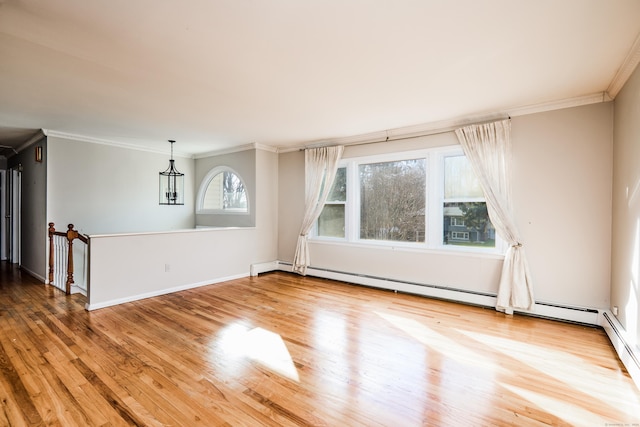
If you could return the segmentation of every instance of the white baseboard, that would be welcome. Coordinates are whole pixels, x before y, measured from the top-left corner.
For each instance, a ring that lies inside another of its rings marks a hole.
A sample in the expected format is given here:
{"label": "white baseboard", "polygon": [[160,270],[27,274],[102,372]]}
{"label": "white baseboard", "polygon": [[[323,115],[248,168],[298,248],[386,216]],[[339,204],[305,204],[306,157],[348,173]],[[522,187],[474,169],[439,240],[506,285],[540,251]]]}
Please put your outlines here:
{"label": "white baseboard", "polygon": [[31,270],[27,268],[22,265],[20,265],[20,269],[27,273],[41,282],[46,284],[47,283],[47,279],[39,274],[34,272]]}
{"label": "white baseboard", "polygon": [[542,302],[537,302],[532,310],[520,310],[516,309],[515,311],[519,313],[538,317],[555,319],[565,321],[595,326],[599,326],[599,310],[592,308],[560,305]]}
{"label": "white baseboard", "polygon": [[277,270],[278,268],[278,261],[272,261],[270,262],[258,263],[250,265],[250,276],[256,276],[261,273],[264,273]]}
{"label": "white baseboard", "polygon": [[181,291],[228,281],[246,277],[248,277],[249,273],[244,273],[232,276],[223,277],[201,282],[173,287],[150,292],[102,302],[96,303],[91,303],[89,302],[85,304],[85,310],[90,311],[135,301],[155,297]]}
{"label": "white baseboard", "polygon": [[608,336],[620,359],[634,381],[638,388],[640,388],[640,350],[637,346],[633,345],[631,340],[627,332],[610,310],[602,310],[600,317],[601,321],[600,326],[602,326]]}
{"label": "white baseboard", "polygon": [[87,290],[78,286],[72,285],[71,287],[70,294],[74,294],[79,293],[85,296],[87,296]]}
{"label": "white baseboard", "polygon": [[[336,280],[361,285],[390,290],[403,292],[468,304],[494,308],[496,304],[497,296],[493,294],[439,286],[401,281],[393,279],[348,273],[310,267],[307,270],[307,275],[317,277]],[[543,302],[537,302],[532,311],[516,310],[516,312],[528,315],[596,326],[600,325],[598,310],[592,308],[574,307]],[[277,262],[278,270],[292,272],[291,263]]]}

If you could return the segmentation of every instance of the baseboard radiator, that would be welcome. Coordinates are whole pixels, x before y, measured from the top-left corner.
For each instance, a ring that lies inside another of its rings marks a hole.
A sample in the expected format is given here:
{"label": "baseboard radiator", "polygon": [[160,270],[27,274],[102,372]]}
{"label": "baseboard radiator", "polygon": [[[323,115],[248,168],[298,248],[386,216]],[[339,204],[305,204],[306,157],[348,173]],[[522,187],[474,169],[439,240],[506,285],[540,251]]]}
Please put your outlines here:
{"label": "baseboard radiator", "polygon": [[637,386],[640,388],[640,349],[638,346],[631,344],[632,340],[628,335],[626,331],[610,310],[604,310],[601,314],[601,325],[607,334],[619,357]]}
{"label": "baseboard radiator", "polygon": [[[537,301],[533,311],[524,311],[516,310],[516,312],[527,315],[581,324],[603,328],[607,334],[620,358],[636,384],[640,389],[640,351],[637,346],[631,345],[624,329],[609,310],[569,306]],[[392,279],[388,278],[310,267],[307,270],[307,275],[377,288],[408,293],[473,305],[494,308],[498,297],[494,294]],[[251,265],[251,276],[272,271],[292,272],[292,263],[279,261]]]}
{"label": "baseboard radiator", "polygon": [[[390,278],[345,272],[328,269],[309,267],[306,274],[315,277],[330,279],[355,284],[395,291],[414,294],[484,307],[495,307],[497,298],[496,294],[421,283],[398,280]],[[579,307],[574,307],[542,302],[536,302],[535,310],[529,311],[516,311],[528,315],[555,319],[594,326],[600,326],[599,311],[595,309]],[[261,273],[278,270],[292,272],[292,263],[278,261],[251,265],[251,275],[255,276]]]}

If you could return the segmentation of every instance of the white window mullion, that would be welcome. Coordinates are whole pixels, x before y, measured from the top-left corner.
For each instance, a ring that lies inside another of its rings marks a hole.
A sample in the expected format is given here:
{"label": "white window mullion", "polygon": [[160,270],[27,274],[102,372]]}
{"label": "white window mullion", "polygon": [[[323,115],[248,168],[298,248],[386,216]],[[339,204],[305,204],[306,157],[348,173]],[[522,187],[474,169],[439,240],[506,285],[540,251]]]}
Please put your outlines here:
{"label": "white window mullion", "polygon": [[443,196],[442,183],[444,172],[442,166],[442,156],[435,152],[430,152],[428,158],[428,162],[427,177],[428,181],[427,190],[427,213],[426,217],[427,223],[427,246],[431,248],[442,246],[443,225],[442,221],[443,215],[443,207],[441,201]]}
{"label": "white window mullion", "polygon": [[359,218],[360,190],[358,171],[358,166],[355,161],[350,161],[347,166],[347,190],[346,216],[347,218],[345,226],[345,230],[347,241],[354,242],[359,239],[360,217]]}

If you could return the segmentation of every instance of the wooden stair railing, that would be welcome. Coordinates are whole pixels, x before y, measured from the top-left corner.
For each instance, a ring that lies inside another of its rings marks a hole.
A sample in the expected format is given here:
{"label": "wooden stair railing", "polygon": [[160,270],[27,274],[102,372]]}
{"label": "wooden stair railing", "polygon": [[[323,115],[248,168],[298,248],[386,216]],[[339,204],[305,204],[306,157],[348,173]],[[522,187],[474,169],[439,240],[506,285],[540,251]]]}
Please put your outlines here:
{"label": "wooden stair railing", "polygon": [[67,270],[65,286],[65,291],[68,296],[71,292],[71,286],[74,282],[73,243],[74,239],[79,239],[83,243],[88,244],[88,237],[74,230],[74,224],[68,224],[66,232],[56,231],[53,222],[51,222],[48,229],[49,241],[49,269],[48,274],[49,284],[54,284],[55,247],[54,242],[55,236],[61,236],[66,238],[67,242]]}

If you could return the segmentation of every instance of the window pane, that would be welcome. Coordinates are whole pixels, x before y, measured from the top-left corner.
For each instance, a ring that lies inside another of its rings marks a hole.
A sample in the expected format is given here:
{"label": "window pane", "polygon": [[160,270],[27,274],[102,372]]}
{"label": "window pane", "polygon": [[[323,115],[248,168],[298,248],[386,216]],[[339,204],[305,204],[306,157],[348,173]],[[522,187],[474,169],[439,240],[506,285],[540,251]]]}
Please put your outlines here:
{"label": "window pane", "polygon": [[224,198],[224,209],[247,210],[247,202],[245,189],[241,179],[235,174],[231,172],[224,172],[223,184]]}
{"label": "window pane", "polygon": [[318,236],[345,238],[345,204],[329,204],[324,206],[323,210],[318,220]]}
{"label": "window pane", "polygon": [[212,210],[226,210],[226,209],[245,212],[247,211],[247,203],[246,192],[242,181],[237,175],[232,172],[225,171],[217,174],[211,179],[206,189],[202,205],[203,209]]}
{"label": "window pane", "polygon": [[444,157],[444,166],[445,172],[444,177],[445,199],[464,198],[485,198],[478,180],[466,156],[462,155],[458,156]]}
{"label": "window pane", "polygon": [[485,202],[457,202],[455,203],[444,203],[444,236],[443,243],[446,245],[457,245],[481,247],[495,247],[495,230],[490,222]]}
{"label": "window pane", "polygon": [[209,183],[204,196],[203,203],[203,209],[208,209],[215,210],[223,208],[223,197],[222,188],[223,174],[219,173],[214,176]]}
{"label": "window pane", "polygon": [[361,211],[360,216],[360,239],[366,239],[420,242],[424,242],[425,236],[425,225],[426,159],[416,159],[363,165],[359,165]]}
{"label": "window pane", "polygon": [[338,168],[336,174],[332,189],[328,196],[327,202],[331,202],[338,201],[345,202],[346,200],[347,189],[346,176],[346,167],[341,167],[343,168]]}

